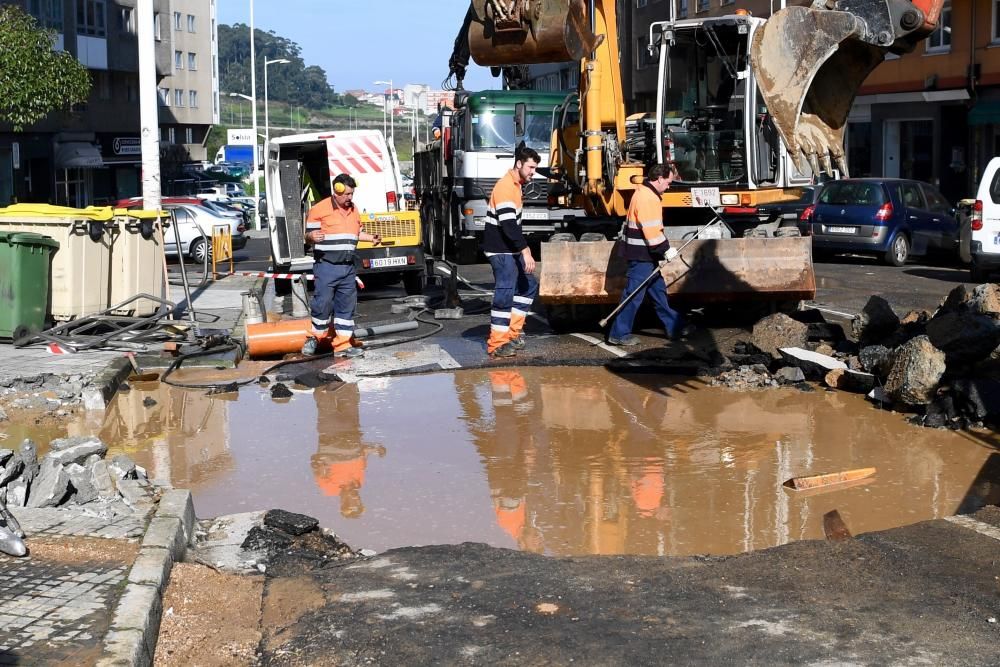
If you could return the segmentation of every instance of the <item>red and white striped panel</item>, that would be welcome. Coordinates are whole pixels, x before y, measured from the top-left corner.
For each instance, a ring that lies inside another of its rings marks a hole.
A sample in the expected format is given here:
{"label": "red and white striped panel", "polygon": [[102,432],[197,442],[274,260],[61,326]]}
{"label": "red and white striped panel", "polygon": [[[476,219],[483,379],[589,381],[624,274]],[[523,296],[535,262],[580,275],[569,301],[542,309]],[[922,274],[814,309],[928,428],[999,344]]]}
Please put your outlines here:
{"label": "red and white striped panel", "polygon": [[342,173],[354,175],[382,173],[384,148],[381,140],[365,136],[348,138],[343,136],[327,140],[327,148],[330,171],[332,176]]}

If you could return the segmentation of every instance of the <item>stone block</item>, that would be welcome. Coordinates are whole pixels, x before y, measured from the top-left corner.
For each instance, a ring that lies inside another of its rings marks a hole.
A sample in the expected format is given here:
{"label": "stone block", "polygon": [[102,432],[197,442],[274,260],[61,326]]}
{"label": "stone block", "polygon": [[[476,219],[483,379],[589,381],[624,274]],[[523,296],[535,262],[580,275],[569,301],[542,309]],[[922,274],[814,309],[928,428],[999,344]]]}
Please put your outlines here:
{"label": "stone block", "polygon": [[10,449],[0,449],[0,466],[3,466],[9,458],[10,459],[14,455],[14,451]]}
{"label": "stone block", "polygon": [[106,453],[107,447],[100,440],[94,439],[94,441],[73,445],[60,450],[53,450],[45,456],[45,459],[51,459],[62,465],[66,465],[72,463],[82,463],[93,454],[102,455]]}
{"label": "stone block", "polygon": [[127,580],[131,583],[152,586],[163,592],[167,583],[174,560],[169,550],[160,548],[143,548],[133,564]]}
{"label": "stone block", "polygon": [[67,493],[70,480],[68,475],[59,463],[47,457],[42,463],[37,477],[31,485],[29,495],[25,506],[32,508],[54,507],[59,505]]}
{"label": "stone block", "polygon": [[859,315],[852,320],[852,332],[857,340],[863,344],[877,342],[893,333],[900,325],[900,320],[886,299],[879,296],[871,296]]}
{"label": "stone block", "polygon": [[105,637],[104,642],[103,653],[96,663],[96,667],[145,667],[152,664],[152,657],[147,647],[146,639],[141,630],[111,630]]}
{"label": "stone block", "polygon": [[162,615],[162,602],[161,591],[156,587],[131,583],[127,584],[115,610],[111,624],[112,630],[137,630],[142,633],[144,648],[151,657],[154,651]]}
{"label": "stone block", "polygon": [[969,308],[972,312],[988,316],[994,319],[1000,319],[1000,284],[994,283],[984,283],[976,286],[969,298]]}
{"label": "stone block", "polygon": [[142,548],[153,547],[165,549],[170,553],[172,558],[176,561],[181,559],[185,552],[187,544],[180,518],[155,517],[149,522],[142,544]]}
{"label": "stone block", "polygon": [[832,369],[847,368],[846,364],[832,357],[797,347],[780,348],[779,351],[783,359],[787,364],[802,369],[806,375],[823,376]]}
{"label": "stone block", "polygon": [[892,399],[909,405],[925,405],[930,401],[946,369],[946,354],[935,347],[927,336],[919,336],[896,350],[895,361],[885,384],[885,390]]}
{"label": "stone block", "polygon": [[57,439],[50,441],[50,451],[60,451],[84,444],[104,444],[97,436],[72,436],[70,437]]}
{"label": "stone block", "polygon": [[181,521],[186,541],[190,541],[196,521],[192,495],[190,491],[181,489],[175,489],[164,492],[160,499],[156,517],[176,518]]}
{"label": "stone block", "polygon": [[792,384],[806,381],[805,380],[805,376],[801,368],[795,367],[784,367],[779,369],[773,375],[778,381],[784,384]]}
{"label": "stone block", "polygon": [[102,460],[97,460],[89,467],[89,481],[96,491],[99,497],[103,499],[113,499],[117,497],[117,489],[106,462]]}
{"label": "stone block", "polygon": [[135,470],[135,463],[131,458],[124,454],[120,454],[113,457],[108,465],[109,469],[115,480],[130,479],[135,479],[136,475]]}
{"label": "stone block", "polygon": [[118,491],[126,502],[133,507],[139,504],[153,501],[154,495],[153,488],[144,480],[126,479],[122,479],[117,482]]}

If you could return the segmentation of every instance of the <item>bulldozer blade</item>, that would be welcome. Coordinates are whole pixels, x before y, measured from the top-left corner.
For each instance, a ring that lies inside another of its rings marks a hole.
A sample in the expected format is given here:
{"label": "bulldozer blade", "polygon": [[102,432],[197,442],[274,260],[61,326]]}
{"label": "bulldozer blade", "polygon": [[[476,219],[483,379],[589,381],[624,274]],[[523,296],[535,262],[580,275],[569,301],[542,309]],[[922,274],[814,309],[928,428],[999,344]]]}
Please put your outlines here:
{"label": "bulldozer blade", "polygon": [[[811,237],[788,237],[784,238],[748,238],[692,241],[679,257],[660,267],[671,300],[694,305],[762,301],[792,301],[815,298],[816,284],[812,261]],[[626,263],[615,249],[615,242],[542,243],[539,296],[546,304],[612,304],[618,302],[625,286]]]}
{"label": "bulldozer blade", "polygon": [[[580,60],[592,53],[603,41],[604,35],[595,35],[590,29],[585,0],[472,0],[475,17],[469,28],[469,46],[473,61],[482,66],[525,65]],[[504,15],[497,15],[496,6],[503,7]]]}
{"label": "bulldozer blade", "polygon": [[817,175],[821,168],[831,174],[831,158],[844,176],[848,175],[844,149],[844,137],[848,115],[861,84],[885,57],[887,49],[864,42],[865,23],[849,12],[793,6],[777,12],[755,33],[751,48],[751,60],[761,92],[772,120],[800,172],[807,174],[810,168]]}

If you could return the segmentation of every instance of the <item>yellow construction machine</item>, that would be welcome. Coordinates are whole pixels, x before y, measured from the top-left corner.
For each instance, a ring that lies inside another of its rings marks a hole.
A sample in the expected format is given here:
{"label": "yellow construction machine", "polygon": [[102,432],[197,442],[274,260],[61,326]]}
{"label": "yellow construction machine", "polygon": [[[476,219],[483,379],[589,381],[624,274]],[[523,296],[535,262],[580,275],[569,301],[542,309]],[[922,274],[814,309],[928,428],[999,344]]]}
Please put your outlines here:
{"label": "yellow construction machine", "polygon": [[[943,0],[818,0],[810,7],[789,7],[764,20],[739,9],[729,16],[677,19],[674,1],[667,5],[668,18],[650,24],[647,63],[658,65],[655,112],[636,113],[623,94],[616,0],[472,0],[465,28],[470,54],[477,64],[505,70],[529,64],[573,60],[580,61],[579,89],[556,111],[553,129],[550,196],[587,211],[590,222],[606,220],[605,232],[619,225],[647,163],[672,162],[680,176],[662,198],[668,237],[677,241],[693,240],[679,259],[665,264],[662,271],[672,298],[700,304],[752,300],[781,304],[815,296],[810,238],[800,236],[797,226],[766,218],[761,209],[764,204],[798,197],[798,190],[835,165],[847,176],[843,145],[847,114],[862,82],[888,52],[905,52],[935,29]],[[558,304],[614,303],[624,286],[624,270],[609,240],[579,243],[551,242],[542,245],[541,300]],[[705,228],[717,215],[723,222]]]}

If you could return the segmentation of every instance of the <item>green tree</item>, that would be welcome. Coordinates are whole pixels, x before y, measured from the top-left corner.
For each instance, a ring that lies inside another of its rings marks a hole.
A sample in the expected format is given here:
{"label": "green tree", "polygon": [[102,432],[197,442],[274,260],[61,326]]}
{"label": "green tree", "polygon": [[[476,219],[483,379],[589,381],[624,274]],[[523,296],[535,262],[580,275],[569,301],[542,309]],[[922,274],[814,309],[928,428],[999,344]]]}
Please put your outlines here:
{"label": "green tree", "polygon": [[86,101],[90,92],[91,82],[86,68],[70,54],[53,50],[54,34],[39,27],[34,18],[13,5],[0,6],[0,122],[8,123],[18,132],[43,118],[53,111]]}

